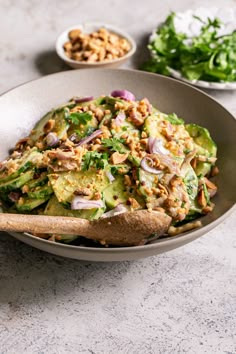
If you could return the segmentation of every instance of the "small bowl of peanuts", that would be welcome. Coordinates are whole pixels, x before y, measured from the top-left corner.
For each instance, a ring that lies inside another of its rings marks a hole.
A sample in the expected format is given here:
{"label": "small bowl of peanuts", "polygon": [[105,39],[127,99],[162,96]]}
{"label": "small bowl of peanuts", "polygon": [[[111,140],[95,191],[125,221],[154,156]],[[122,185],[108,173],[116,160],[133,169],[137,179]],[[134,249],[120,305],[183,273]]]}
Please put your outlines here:
{"label": "small bowl of peanuts", "polygon": [[136,44],[132,38],[125,32],[113,26],[99,23],[86,23],[71,27],[64,31],[58,38],[56,44],[56,50],[59,57],[71,67],[75,69],[103,67],[112,68],[118,67],[125,63],[136,51]]}

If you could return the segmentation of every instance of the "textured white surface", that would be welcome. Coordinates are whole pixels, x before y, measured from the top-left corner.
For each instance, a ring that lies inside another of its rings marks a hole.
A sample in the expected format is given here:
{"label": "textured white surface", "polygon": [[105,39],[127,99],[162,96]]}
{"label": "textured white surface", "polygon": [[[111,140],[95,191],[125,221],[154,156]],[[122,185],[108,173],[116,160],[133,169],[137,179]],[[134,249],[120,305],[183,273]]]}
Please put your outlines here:
{"label": "textured white surface", "polygon": [[[92,264],[59,258],[41,252],[19,242],[4,234],[0,234],[0,354],[22,354],[100,353],[169,354],[175,353],[206,354],[219,353],[231,354],[236,353],[236,223],[234,213],[221,225],[199,240],[167,254],[138,261],[110,264]],[[125,0],[115,1],[88,0],[48,1],[6,0],[0,2],[0,49],[1,55],[0,78],[0,93],[23,82],[47,74],[68,69],[57,57],[54,51],[54,40],[63,29],[79,22],[102,20],[124,28],[137,40],[138,51],[128,66],[136,67],[143,61],[147,52],[143,47],[151,30],[172,10],[183,11],[190,7],[196,8],[205,5],[205,1],[195,0],[190,1],[182,0],[174,3],[170,0],[159,2],[152,0],[146,2],[129,0],[129,7]],[[209,91],[212,95],[222,102],[227,108],[236,114],[236,93]],[[226,2],[222,0],[210,1],[211,6],[224,7]],[[232,0],[227,0],[227,6],[235,8],[236,2]],[[0,116],[0,124],[4,124],[4,115]]]}

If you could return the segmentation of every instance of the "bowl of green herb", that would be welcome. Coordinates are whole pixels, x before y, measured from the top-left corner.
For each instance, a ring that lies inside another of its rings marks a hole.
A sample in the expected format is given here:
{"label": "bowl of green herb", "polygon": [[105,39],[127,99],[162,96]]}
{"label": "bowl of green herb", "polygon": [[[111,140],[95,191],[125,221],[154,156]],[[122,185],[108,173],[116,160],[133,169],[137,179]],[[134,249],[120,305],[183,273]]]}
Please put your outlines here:
{"label": "bowl of green herb", "polygon": [[182,13],[171,13],[161,25],[153,31],[149,39],[148,49],[151,55],[151,59],[145,63],[142,68],[144,70],[174,77],[199,87],[205,88],[227,90],[232,90],[236,89],[236,27],[235,23],[236,17],[236,11],[232,9],[206,8],[200,8],[194,11],[190,10]]}

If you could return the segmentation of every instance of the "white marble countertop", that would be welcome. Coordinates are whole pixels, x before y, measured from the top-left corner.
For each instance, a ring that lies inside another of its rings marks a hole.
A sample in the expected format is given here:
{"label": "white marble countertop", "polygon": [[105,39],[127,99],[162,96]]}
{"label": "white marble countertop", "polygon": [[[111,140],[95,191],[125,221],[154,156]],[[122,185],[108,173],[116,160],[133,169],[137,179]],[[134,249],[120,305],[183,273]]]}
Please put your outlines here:
{"label": "white marble countertop", "polygon": [[[0,353],[5,354],[108,353],[160,354],[171,353],[207,354],[218,353],[236,354],[236,222],[234,213],[221,225],[197,241],[169,253],[133,262],[107,264],[103,263],[88,263],[65,259],[46,254],[21,243],[6,234],[0,233]],[[154,0],[118,0],[97,1],[59,0],[5,0],[0,2],[0,52],[1,56],[0,77],[0,93],[29,80],[63,70],[69,70],[56,56],[54,49],[55,38],[64,28],[81,22],[98,20],[124,27],[138,42],[138,51],[134,58],[127,66],[133,68],[138,66],[146,55],[145,45],[149,32],[172,10],[182,10],[204,6],[205,0],[158,1]],[[236,92],[211,92],[209,92],[220,101],[232,112],[236,115]],[[236,0],[216,0],[207,2],[209,6],[236,6]],[[4,124],[4,115],[0,116],[0,124]]]}

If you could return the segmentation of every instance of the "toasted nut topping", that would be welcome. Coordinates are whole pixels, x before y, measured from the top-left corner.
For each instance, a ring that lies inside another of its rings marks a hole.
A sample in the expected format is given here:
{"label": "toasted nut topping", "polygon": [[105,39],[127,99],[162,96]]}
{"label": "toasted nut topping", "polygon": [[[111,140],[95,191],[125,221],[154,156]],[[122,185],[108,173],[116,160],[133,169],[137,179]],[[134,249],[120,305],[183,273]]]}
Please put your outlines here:
{"label": "toasted nut topping", "polygon": [[203,189],[201,189],[198,194],[198,195],[197,199],[199,204],[201,205],[199,206],[206,207],[207,205],[207,203]]}
{"label": "toasted nut topping", "polygon": [[50,119],[44,126],[44,128],[43,128],[45,133],[47,133],[51,131],[54,127],[55,125],[55,121],[54,119]]}
{"label": "toasted nut topping", "polygon": [[78,195],[87,196],[91,195],[91,190],[88,188],[79,188],[74,191],[74,195]]}
{"label": "toasted nut topping", "polygon": [[131,186],[132,184],[130,177],[127,175],[125,175],[124,178],[124,182],[126,186]]}
{"label": "toasted nut topping", "polygon": [[214,205],[212,202],[211,205],[209,205],[205,206],[202,210],[203,213],[206,214],[212,211],[214,207]]}
{"label": "toasted nut topping", "polygon": [[22,192],[24,193],[28,193],[29,191],[29,187],[26,185],[25,184],[22,188]]}
{"label": "toasted nut topping", "polygon": [[99,62],[117,59],[122,57],[130,51],[131,47],[130,43],[124,38],[101,27],[99,30],[89,34],[82,33],[80,29],[75,29],[69,32],[68,36],[69,36],[70,41],[65,43],[63,46],[65,53],[69,58],[77,61],[94,62]]}
{"label": "toasted nut topping", "polygon": [[216,189],[217,191],[217,186],[215,184],[205,177],[204,176],[204,181],[208,189],[212,189],[215,190]]}
{"label": "toasted nut topping", "polygon": [[135,198],[129,198],[128,200],[129,202],[129,206],[130,204],[132,208],[135,209],[140,208],[140,205]]}
{"label": "toasted nut topping", "polygon": [[119,152],[114,152],[111,156],[111,161],[114,165],[119,164],[125,161],[127,158],[129,154],[130,153],[123,154],[117,153]]}
{"label": "toasted nut topping", "polygon": [[219,174],[219,168],[217,166],[213,166],[211,170],[211,176],[213,177]]}

